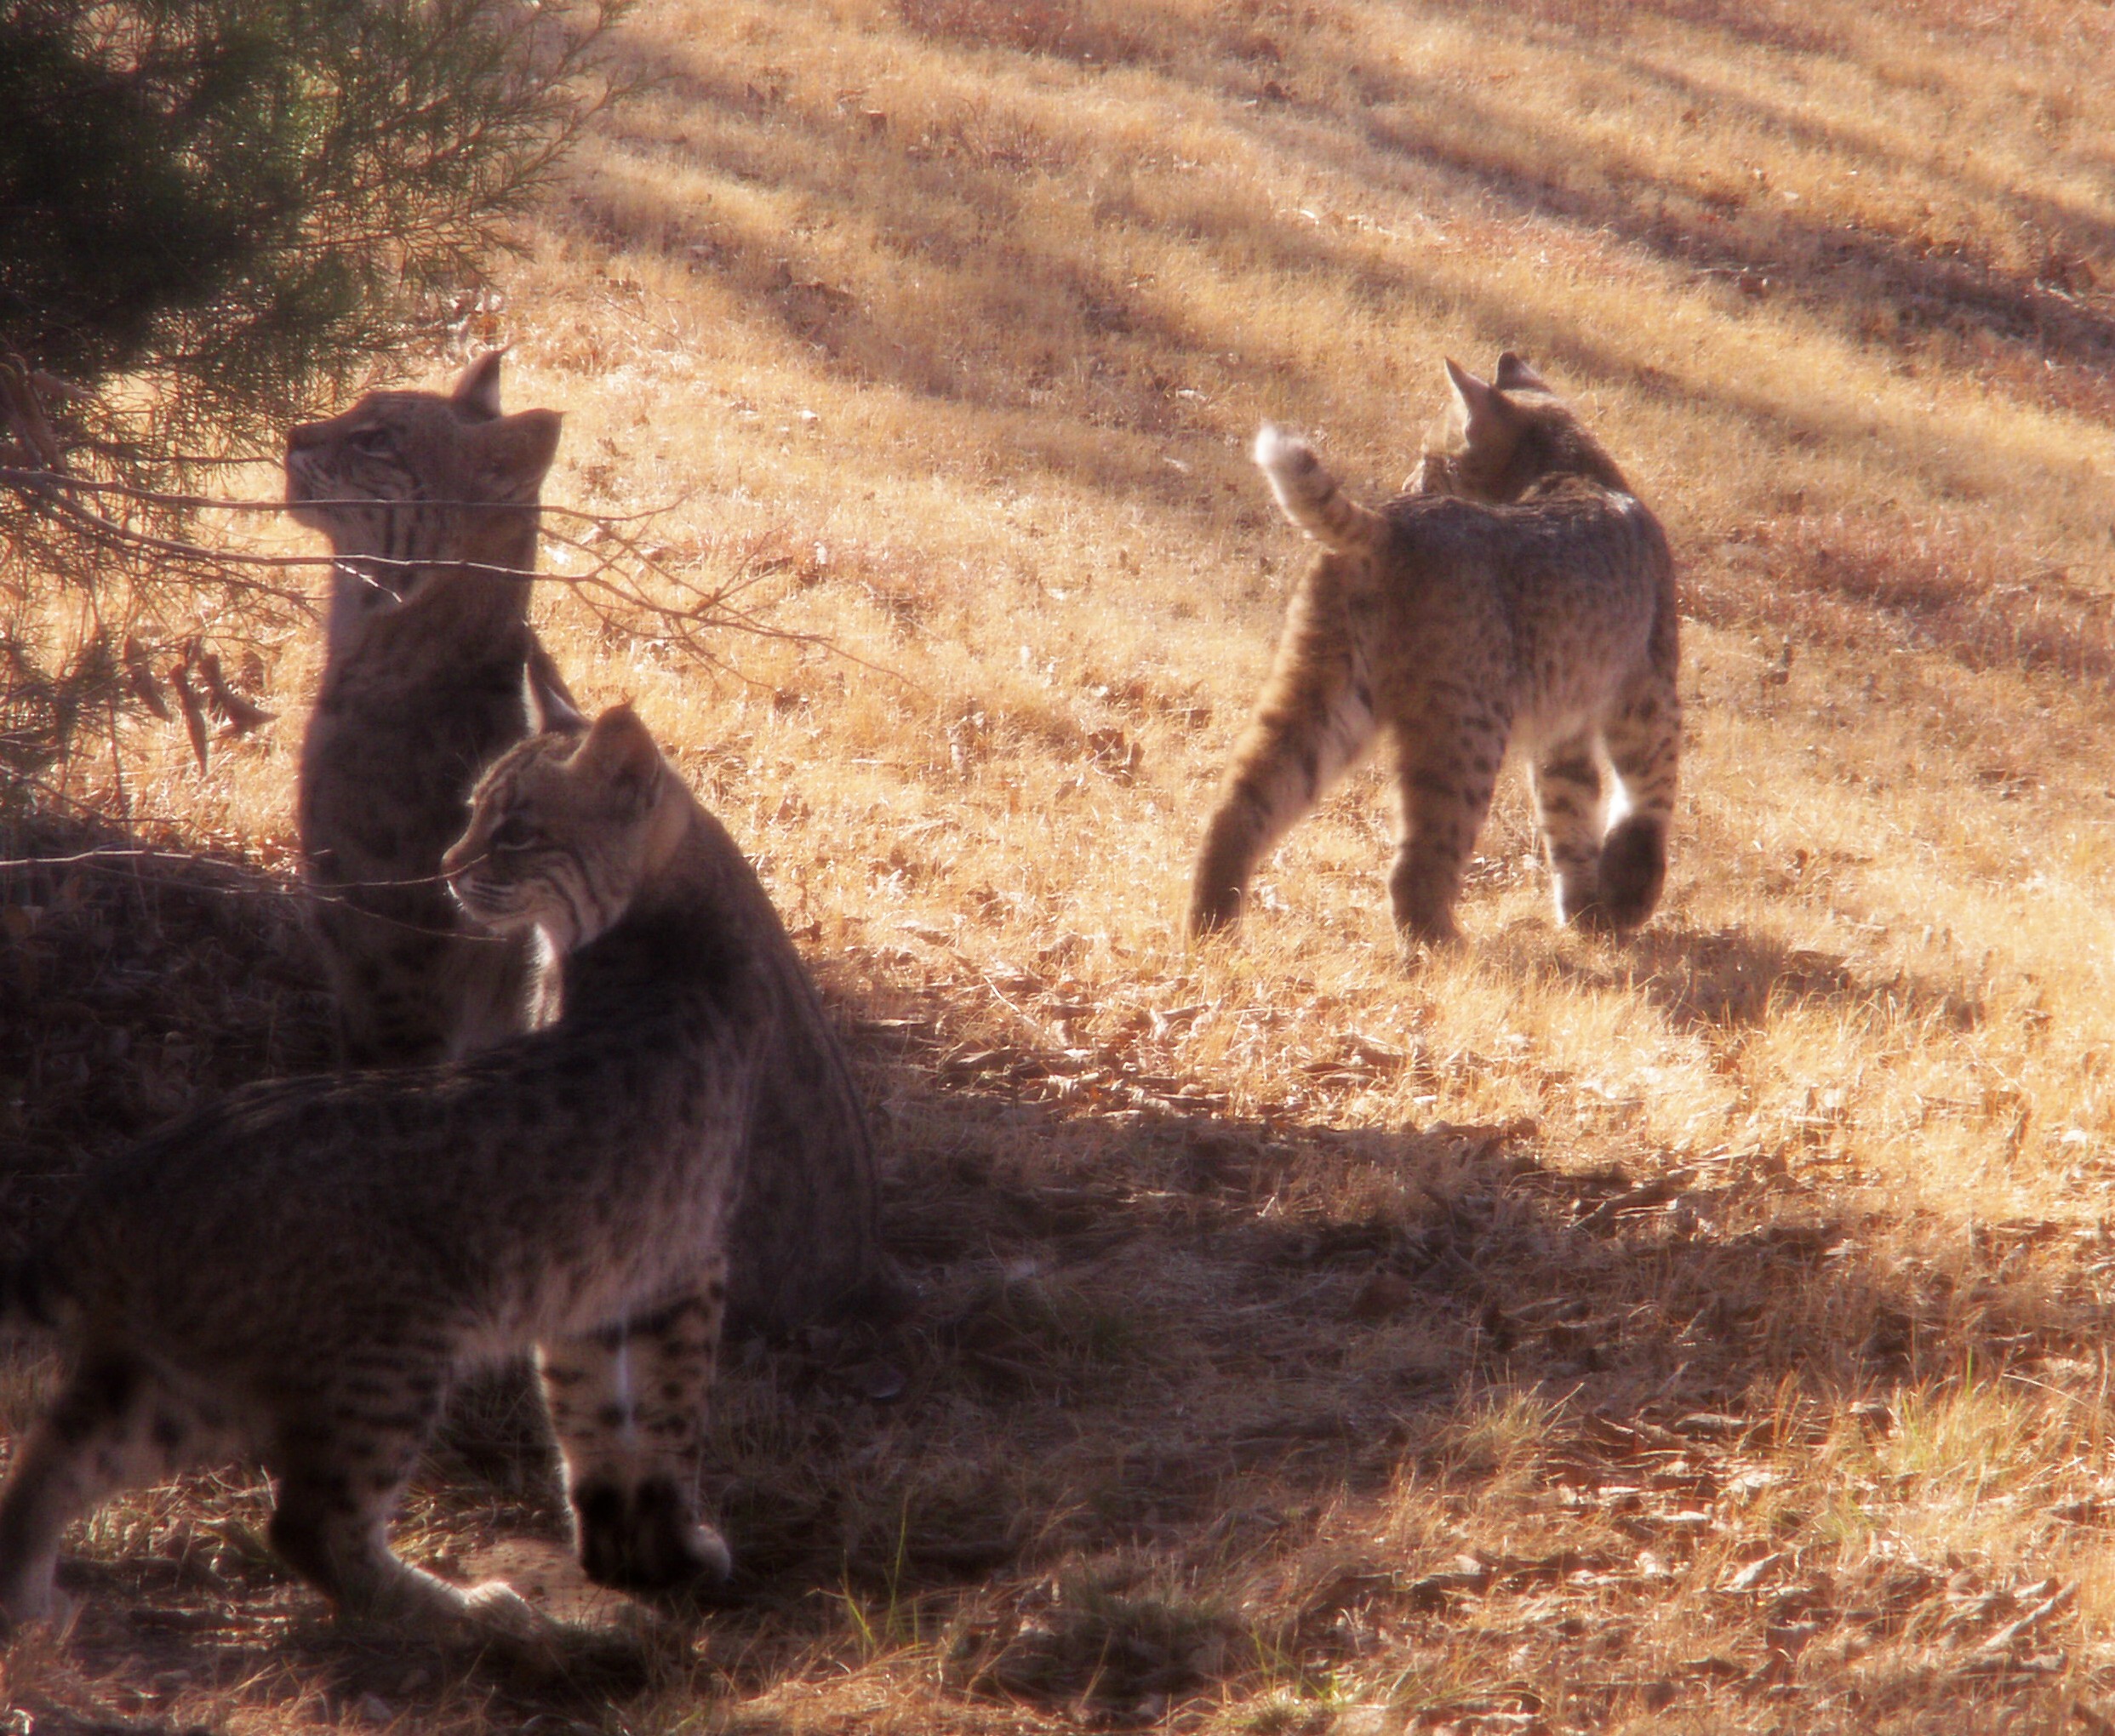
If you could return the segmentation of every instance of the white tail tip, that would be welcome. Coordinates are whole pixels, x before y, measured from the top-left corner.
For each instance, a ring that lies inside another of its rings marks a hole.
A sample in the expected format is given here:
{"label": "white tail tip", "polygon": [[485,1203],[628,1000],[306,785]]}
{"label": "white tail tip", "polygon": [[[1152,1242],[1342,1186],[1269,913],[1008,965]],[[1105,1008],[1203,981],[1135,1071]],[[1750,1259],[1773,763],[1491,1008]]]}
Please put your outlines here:
{"label": "white tail tip", "polygon": [[1266,472],[1276,472],[1306,449],[1305,442],[1266,422],[1260,429],[1252,448],[1254,461]]}

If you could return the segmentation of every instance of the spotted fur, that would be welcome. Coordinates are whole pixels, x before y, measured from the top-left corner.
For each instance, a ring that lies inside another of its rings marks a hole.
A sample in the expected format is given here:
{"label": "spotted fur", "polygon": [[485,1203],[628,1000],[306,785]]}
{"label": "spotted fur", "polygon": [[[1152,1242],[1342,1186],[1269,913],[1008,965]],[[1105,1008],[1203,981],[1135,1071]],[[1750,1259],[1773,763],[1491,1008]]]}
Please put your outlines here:
{"label": "spotted fur", "polygon": [[[1201,934],[1235,922],[1256,864],[1379,733],[1392,739],[1399,805],[1398,843],[1388,883],[1398,930],[1415,944],[1452,939],[1458,888],[1510,741],[1526,751],[1560,921],[1625,931],[1647,920],[1661,894],[1679,765],[1678,609],[1673,565],[1661,526],[1575,412],[1510,352],[1489,383],[1449,363],[1451,399],[1404,494],[1376,511],[1352,501],[1306,444],[1266,427],[1255,455],[1284,513],[1323,548],[1293,596],[1274,666],[1221,790],[1194,867],[1189,924]],[[1617,802],[1604,800],[1603,760],[1618,784]]]}
{"label": "spotted fur", "polygon": [[452,392],[376,391],[335,419],[294,427],[286,442],[287,494],[296,519],[329,536],[334,557],[324,668],[302,750],[296,808],[313,925],[334,988],[343,1058],[352,1065],[417,1063],[462,1055],[522,1029],[531,1017],[534,975],[527,945],[469,930],[437,878],[441,854],[465,825],[471,789],[483,767],[529,732],[524,689],[533,678],[569,702],[562,679],[530,629],[526,613],[537,553],[540,487],[556,454],[561,418],[548,409],[501,414],[496,351],[470,368]]}
{"label": "spotted fur", "polygon": [[[48,1614],[62,1529],[112,1492],[239,1442],[262,1456],[275,1480],[271,1541],[283,1560],[351,1613],[449,1636],[535,1642],[544,1624],[503,1584],[465,1590],[405,1564],[386,1547],[386,1523],[451,1387],[467,1373],[534,1345],[563,1455],[583,1564],[598,1579],[655,1587],[724,1578],[729,1553],[698,1509],[698,1464],[724,1306],[728,1230],[748,1154],[759,1070],[780,1008],[720,833],[627,710],[617,708],[584,736],[542,737],[512,751],[485,779],[470,829],[446,865],[467,906],[500,933],[539,933],[563,976],[563,1010],[555,1023],[454,1063],[275,1082],[244,1089],[94,1170],[67,1220],[9,1296],[66,1333],[71,1364],[57,1400],[20,1448],[0,1507],[0,1626]],[[517,854],[490,848],[500,814],[529,843]]]}

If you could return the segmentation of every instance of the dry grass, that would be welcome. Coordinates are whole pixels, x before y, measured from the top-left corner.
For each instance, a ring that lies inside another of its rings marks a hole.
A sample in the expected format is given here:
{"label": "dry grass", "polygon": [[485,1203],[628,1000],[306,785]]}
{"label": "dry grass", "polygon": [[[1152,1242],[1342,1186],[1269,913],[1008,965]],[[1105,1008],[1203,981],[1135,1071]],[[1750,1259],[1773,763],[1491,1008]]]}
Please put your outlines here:
{"label": "dry grass", "polygon": [[[79,1545],[80,1626],[0,1662],[37,1729],[920,1731],[1130,1726],[1262,1733],[2115,1729],[2115,1486],[2106,1432],[2115,1171],[2115,798],[2106,756],[2115,655],[2115,180],[2095,72],[2115,49],[2105,6],[1353,3],[1353,0],[655,0],[630,28],[651,92],[605,122],[483,334],[514,343],[510,397],[568,411],[557,498],[660,516],[667,561],[704,583],[757,574],[779,625],[828,634],[846,654],[730,637],[740,679],[599,630],[554,586],[546,622],[584,697],[631,696],[753,852],[850,1030],[892,1165],[891,1234],[926,1288],[892,1403],[862,1396],[856,1345],[818,1341],[750,1362],[726,1392],[721,1493],[747,1596],[612,1668],[539,1685],[337,1634],[259,1550],[254,1482],[197,1482],[114,1507]],[[1690,768],[1666,910],[1627,945],[1552,932],[1520,789],[1506,787],[1461,912],[1471,946],[1406,972],[1386,934],[1382,779],[1362,770],[1283,849],[1238,940],[1192,950],[1178,930],[1188,854],[1301,558],[1243,455],[1264,416],[1308,429],[1369,495],[1401,478],[1449,352],[1476,363],[1513,345],[1577,395],[1671,526],[1689,587]],[[292,759],[314,646],[266,646],[278,724],[193,774],[180,735],[127,725],[119,745],[136,835],[207,851],[223,868],[10,874],[6,1022],[4,1125],[52,1178],[195,1092],[316,1055],[320,1008],[283,926]],[[421,1492],[408,1546],[460,1566],[510,1537],[548,1552],[557,1515],[534,1475],[493,1483],[448,1467]],[[107,767],[78,766],[74,793],[117,812]]]}

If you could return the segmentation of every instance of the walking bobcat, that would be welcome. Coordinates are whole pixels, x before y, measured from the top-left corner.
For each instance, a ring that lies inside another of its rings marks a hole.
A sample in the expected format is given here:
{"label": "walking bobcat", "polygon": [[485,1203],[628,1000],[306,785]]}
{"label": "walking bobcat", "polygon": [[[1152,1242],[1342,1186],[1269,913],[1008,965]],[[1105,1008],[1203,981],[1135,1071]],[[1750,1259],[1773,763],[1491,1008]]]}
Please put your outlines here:
{"label": "walking bobcat", "polygon": [[545,1625],[503,1584],[465,1590],[405,1564],[386,1547],[386,1523],[452,1384],[532,1342],[563,1454],[582,1563],[597,1580],[637,1588],[724,1578],[728,1550],[696,1510],[697,1461],[724,1302],[729,1219],[752,1151],[746,1130],[784,996],[752,929],[752,885],[722,829],[693,797],[628,708],[614,708],[582,736],[545,735],[515,748],[488,773],[444,870],[465,909],[495,933],[540,932],[563,979],[557,1023],[462,1060],[425,1067],[270,1082],[240,1091],[95,1169],[56,1236],[0,1290],[10,1312],[64,1331],[74,1354],[59,1397],[20,1449],[0,1508],[0,1626],[48,1614],[62,1528],[114,1492],[237,1441],[255,1449],[274,1477],[273,1548],[348,1613],[455,1636],[536,1640]]}
{"label": "walking bobcat", "polygon": [[[1448,362],[1452,397],[1405,492],[1376,512],[1346,498],[1309,447],[1266,425],[1255,453],[1283,511],[1323,548],[1295,591],[1272,671],[1227,774],[1196,862],[1189,923],[1200,934],[1235,921],[1255,864],[1383,728],[1393,738],[1401,819],[1389,887],[1397,928],[1411,943],[1455,939],[1454,904],[1510,737],[1525,749],[1560,922],[1626,931],[1649,917],[1661,893],[1679,759],[1678,615],[1673,563],[1660,525],[1576,414],[1510,351],[1488,383]],[[1621,800],[1605,827],[1601,755],[1618,779]]]}

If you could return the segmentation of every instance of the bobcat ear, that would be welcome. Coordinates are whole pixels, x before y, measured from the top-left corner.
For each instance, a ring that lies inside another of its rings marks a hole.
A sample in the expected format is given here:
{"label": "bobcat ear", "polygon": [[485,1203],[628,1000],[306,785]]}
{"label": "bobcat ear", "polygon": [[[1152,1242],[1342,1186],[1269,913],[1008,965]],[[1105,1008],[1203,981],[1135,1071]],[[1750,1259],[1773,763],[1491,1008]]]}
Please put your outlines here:
{"label": "bobcat ear", "polygon": [[525,501],[532,500],[555,458],[563,419],[559,412],[537,408],[497,419],[476,431],[480,471],[494,500]]}
{"label": "bobcat ear", "polygon": [[531,734],[582,734],[589,729],[589,722],[578,707],[555,664],[541,644],[533,644],[524,671],[524,703]]}
{"label": "bobcat ear", "polygon": [[647,813],[658,793],[664,761],[651,735],[628,704],[620,703],[599,715],[574,756],[574,762],[591,772],[608,785],[617,804],[633,818]]}
{"label": "bobcat ear", "polygon": [[1499,358],[1495,377],[1495,385],[1501,392],[1521,390],[1548,391],[1549,388],[1541,375],[1514,351],[1506,351]]}
{"label": "bobcat ear", "polygon": [[1466,414],[1472,416],[1481,406],[1487,404],[1492,393],[1490,385],[1462,367],[1450,357],[1444,360],[1445,369],[1456,401]]}
{"label": "bobcat ear", "polygon": [[1444,363],[1454,395],[1455,414],[1469,446],[1477,447],[1491,438],[1507,420],[1509,406],[1494,386],[1463,368],[1449,357]]}
{"label": "bobcat ear", "polygon": [[471,364],[454,386],[452,397],[456,405],[482,420],[495,420],[501,415],[499,380],[500,364],[506,350],[500,348],[487,351]]}

